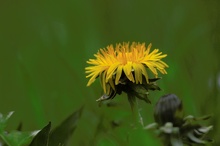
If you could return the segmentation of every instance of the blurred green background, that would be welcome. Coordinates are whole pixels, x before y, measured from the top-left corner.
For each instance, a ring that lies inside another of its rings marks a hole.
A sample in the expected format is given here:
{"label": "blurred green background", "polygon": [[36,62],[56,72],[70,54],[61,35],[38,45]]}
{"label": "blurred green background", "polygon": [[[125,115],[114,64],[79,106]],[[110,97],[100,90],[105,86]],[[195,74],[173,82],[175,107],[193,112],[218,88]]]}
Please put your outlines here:
{"label": "blurred green background", "polygon": [[220,99],[220,58],[220,18],[219,11],[220,0],[188,0],[182,1],[136,0],[114,0],[110,1],[98,0],[90,0],[77,1],[73,0],[57,1],[27,1],[23,0],[19,1],[8,0],[0,2],[0,113],[15,111],[10,121],[8,129],[15,129],[19,122],[23,122],[23,130],[28,131],[42,128],[51,120],[53,128],[59,124],[69,115],[84,104],[84,110],[77,128],[71,138],[70,145],[86,146],[91,145],[99,146],[146,145],[160,145],[154,134],[138,129],[134,130],[131,125],[135,122],[126,95],[118,96],[113,100],[114,106],[104,106],[99,107],[95,100],[101,96],[101,89],[98,79],[90,88],[86,87],[87,81],[85,74],[86,61],[96,53],[99,48],[103,48],[110,44],[114,44],[125,41],[134,41],[152,43],[154,48],[158,48],[169,56],[163,60],[170,66],[167,70],[168,74],[162,75],[163,79],[157,82],[163,91],[150,93],[151,105],[139,101],[145,126],[153,121],[152,115],[154,105],[160,96],[169,93],[174,93],[181,98],[184,104],[185,113],[197,116],[209,114],[215,114],[209,124],[214,124],[214,129],[211,134],[215,137],[216,145],[220,145],[219,107]]}

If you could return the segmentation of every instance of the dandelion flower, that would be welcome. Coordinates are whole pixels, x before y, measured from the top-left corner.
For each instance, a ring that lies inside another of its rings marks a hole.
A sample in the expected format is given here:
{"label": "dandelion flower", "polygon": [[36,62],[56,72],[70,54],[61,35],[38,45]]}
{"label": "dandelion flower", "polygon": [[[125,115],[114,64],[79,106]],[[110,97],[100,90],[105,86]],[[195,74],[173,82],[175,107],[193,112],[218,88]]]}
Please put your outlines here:
{"label": "dandelion flower", "polygon": [[151,53],[150,50],[152,45],[150,43],[146,49],[145,43],[138,43],[134,42],[130,44],[124,42],[121,44],[116,44],[116,46],[110,45],[103,49],[100,49],[97,54],[94,55],[96,59],[90,59],[86,62],[92,66],[90,66],[85,68],[87,74],[86,78],[90,78],[88,82],[87,86],[89,86],[95,81],[97,77],[100,77],[102,86],[105,94],[110,95],[112,90],[115,91],[117,90],[116,87],[117,86],[125,83],[122,81],[127,80],[133,84],[137,84],[149,83],[149,75],[147,71],[147,67],[152,73],[156,79],[158,76],[158,71],[163,74],[167,74],[165,68],[169,67],[166,63],[161,60],[167,56],[166,54],[162,54],[162,52],[159,52],[159,49],[154,49]]}

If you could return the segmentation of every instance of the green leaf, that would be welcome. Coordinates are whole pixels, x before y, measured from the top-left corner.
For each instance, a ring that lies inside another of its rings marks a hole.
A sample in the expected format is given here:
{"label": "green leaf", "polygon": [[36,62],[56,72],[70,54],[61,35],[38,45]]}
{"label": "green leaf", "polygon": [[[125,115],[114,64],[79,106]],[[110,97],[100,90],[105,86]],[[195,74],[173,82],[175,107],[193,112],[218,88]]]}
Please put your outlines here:
{"label": "green leaf", "polygon": [[3,132],[5,127],[6,127],[8,120],[11,116],[13,113],[14,112],[10,112],[5,116],[0,113],[0,133],[2,133]]}
{"label": "green leaf", "polygon": [[10,133],[5,131],[5,127],[7,126],[7,123],[10,117],[12,116],[13,112],[10,112],[5,116],[0,113],[0,135],[2,143],[1,141],[0,143],[1,145],[14,146],[22,146],[22,145],[30,143],[30,142],[32,139],[37,133],[36,131],[32,132],[22,132],[18,130],[11,131]]}
{"label": "green leaf", "polygon": [[1,137],[8,146],[22,146],[22,145],[30,143],[32,139],[37,133],[37,131],[31,132],[23,132],[17,131],[13,131],[9,133],[7,133],[5,132],[1,134]]}
{"label": "green leaf", "polygon": [[[48,146],[48,140],[49,142],[48,138],[49,140],[49,135],[51,127],[51,122],[49,122],[49,124],[42,129],[34,138],[29,146]],[[55,144],[54,146],[56,146]]]}
{"label": "green leaf", "polygon": [[70,137],[77,126],[77,122],[81,115],[83,108],[82,106],[81,108],[72,114],[64,121],[57,127],[52,131],[50,137],[49,146],[55,146],[62,145],[66,145],[69,138]]}

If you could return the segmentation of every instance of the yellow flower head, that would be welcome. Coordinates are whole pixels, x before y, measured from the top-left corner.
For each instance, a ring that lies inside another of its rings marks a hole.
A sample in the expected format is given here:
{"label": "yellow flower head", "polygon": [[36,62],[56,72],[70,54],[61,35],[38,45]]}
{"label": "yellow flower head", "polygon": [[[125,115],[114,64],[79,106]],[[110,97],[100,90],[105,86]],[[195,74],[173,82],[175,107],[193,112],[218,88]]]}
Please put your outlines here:
{"label": "yellow flower head", "polygon": [[160,53],[158,49],[154,49],[151,53],[150,51],[151,45],[150,43],[146,49],[145,43],[138,43],[134,42],[130,45],[129,43],[125,43],[120,44],[116,44],[115,48],[111,45],[99,50],[97,54],[93,55],[97,58],[95,59],[90,59],[86,63],[93,65],[85,68],[87,74],[86,78],[90,78],[89,82],[88,82],[87,86],[90,86],[95,80],[99,76],[101,79],[101,83],[104,90],[105,94],[109,95],[111,89],[115,90],[115,86],[122,82],[122,76],[126,77],[128,80],[136,84],[142,84],[142,82],[149,82],[148,74],[146,68],[149,68],[156,78],[158,75],[157,69],[163,74],[167,74],[165,68],[169,66],[164,62],[160,60],[168,55]]}

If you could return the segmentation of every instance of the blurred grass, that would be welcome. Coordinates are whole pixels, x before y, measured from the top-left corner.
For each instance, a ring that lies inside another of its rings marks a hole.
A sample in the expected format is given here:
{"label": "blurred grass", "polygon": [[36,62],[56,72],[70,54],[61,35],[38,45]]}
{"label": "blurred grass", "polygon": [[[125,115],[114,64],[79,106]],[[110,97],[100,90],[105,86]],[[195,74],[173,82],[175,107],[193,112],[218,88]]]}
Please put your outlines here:
{"label": "blurred grass", "polygon": [[[101,89],[98,81],[87,89],[84,70],[86,60],[93,57],[97,50],[111,44],[126,41],[139,41],[153,44],[153,48],[158,48],[169,56],[164,60],[170,65],[168,72],[159,83],[163,91],[155,93],[151,93],[152,105],[147,105],[141,102],[142,114],[145,124],[152,122],[152,115],[153,106],[161,95],[169,93],[176,93],[183,101],[186,113],[198,116],[213,113],[214,117],[212,123],[216,128],[212,131],[218,144],[219,131],[219,117],[217,116],[220,111],[219,105],[219,91],[220,87],[219,78],[219,45],[220,31],[218,27],[220,23],[218,6],[219,2],[215,0],[209,1],[201,0],[189,1],[157,1],[150,0],[126,1],[122,0],[104,1],[99,0],[89,1],[28,1],[2,1],[0,7],[0,112],[6,113],[12,110],[16,112],[13,122],[9,128],[14,128],[21,120],[26,130],[38,129],[43,126],[49,121],[56,125],[81,106],[85,104],[85,111],[75,132],[72,139],[72,145],[89,145],[92,140],[97,145],[118,145],[126,143],[126,135],[127,129],[133,136],[131,142],[139,140],[140,144],[156,141],[144,131],[137,132],[130,130],[130,124],[134,122],[126,96],[117,97],[113,100],[119,104],[113,108],[99,107],[95,101],[101,94]],[[106,135],[102,136],[98,139],[93,137],[103,115]],[[120,126],[113,130],[110,125],[111,120],[118,120],[122,122]]]}

